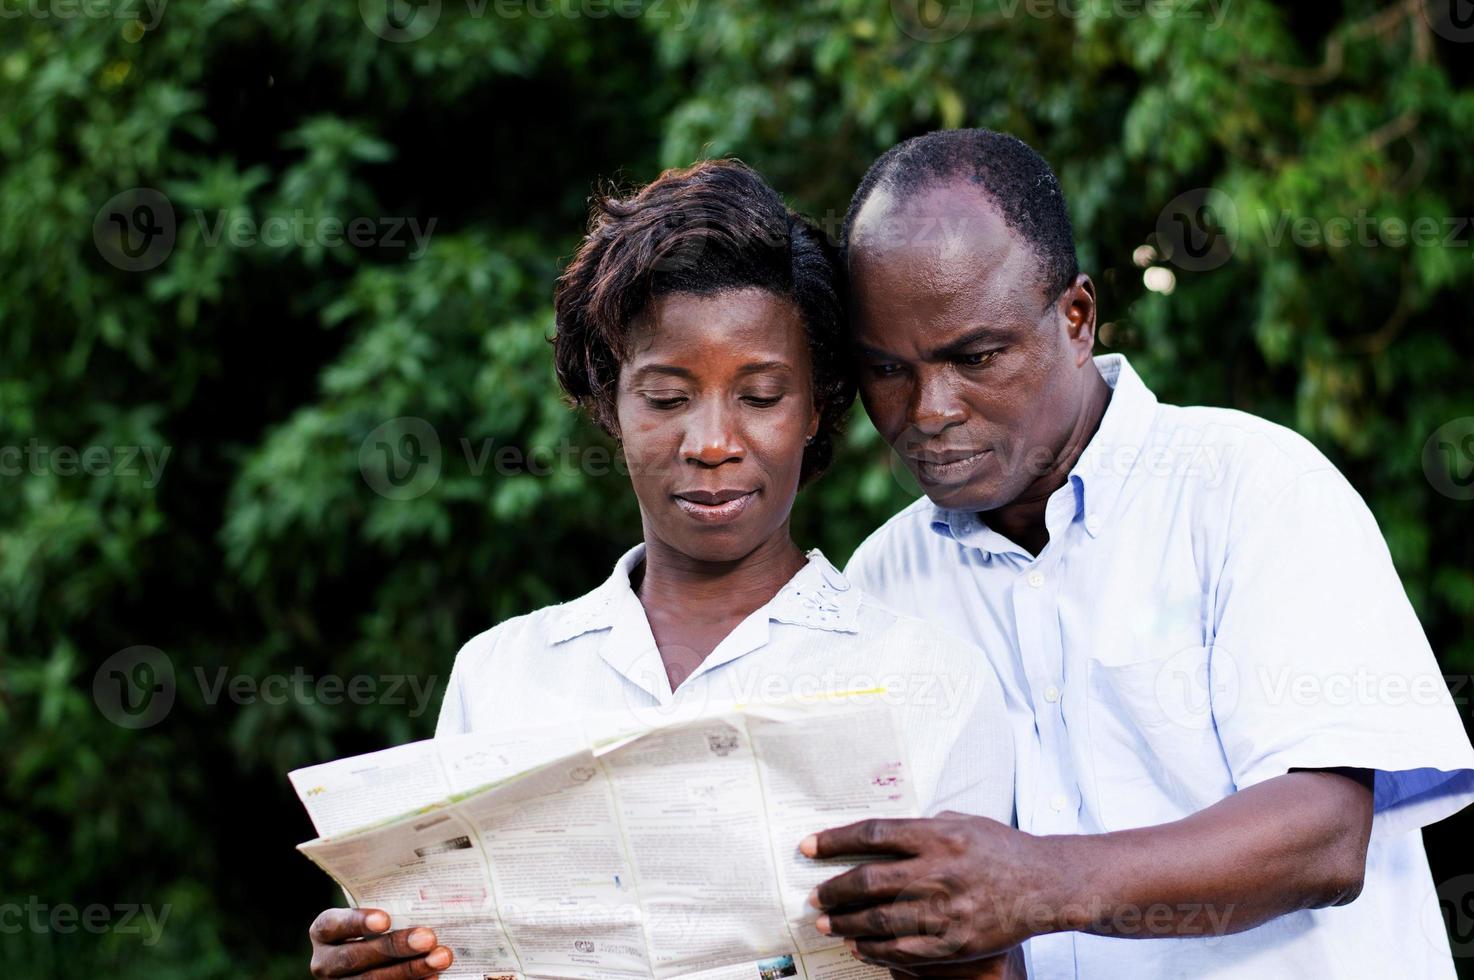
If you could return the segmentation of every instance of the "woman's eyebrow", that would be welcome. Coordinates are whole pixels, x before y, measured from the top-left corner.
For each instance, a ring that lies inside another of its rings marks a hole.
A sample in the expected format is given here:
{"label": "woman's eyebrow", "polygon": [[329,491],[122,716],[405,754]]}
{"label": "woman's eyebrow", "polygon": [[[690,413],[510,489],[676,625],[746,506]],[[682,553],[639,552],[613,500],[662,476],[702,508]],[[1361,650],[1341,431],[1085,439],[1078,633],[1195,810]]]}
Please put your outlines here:
{"label": "woman's eyebrow", "polygon": [[640,367],[632,375],[632,381],[638,381],[650,375],[671,375],[687,379],[694,379],[694,374],[689,370],[675,365],[663,364],[651,364]]}
{"label": "woman's eyebrow", "polygon": [[[632,373],[632,380],[637,382],[649,375],[669,375],[689,379],[695,379],[695,372],[677,365],[657,363],[642,366]],[[765,372],[792,372],[793,366],[785,361],[770,360],[749,363],[738,368],[738,374],[749,374]]]}
{"label": "woman's eyebrow", "polygon": [[739,369],[739,373],[747,374],[769,371],[789,371],[793,369],[789,363],[782,361],[771,360],[746,364]]}

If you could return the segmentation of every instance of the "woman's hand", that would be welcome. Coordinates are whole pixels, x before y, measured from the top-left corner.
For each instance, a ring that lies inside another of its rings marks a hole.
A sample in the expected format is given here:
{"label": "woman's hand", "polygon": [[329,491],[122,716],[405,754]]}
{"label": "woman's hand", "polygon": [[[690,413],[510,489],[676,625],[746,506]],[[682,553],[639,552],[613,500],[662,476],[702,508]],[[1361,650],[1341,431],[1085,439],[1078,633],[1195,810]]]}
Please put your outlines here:
{"label": "woman's hand", "polygon": [[310,971],[314,978],[360,977],[364,980],[408,980],[435,976],[450,966],[453,957],[449,949],[438,945],[435,934],[428,927],[408,928],[389,932],[390,917],[380,909],[327,909],[317,917],[309,931],[313,949]]}

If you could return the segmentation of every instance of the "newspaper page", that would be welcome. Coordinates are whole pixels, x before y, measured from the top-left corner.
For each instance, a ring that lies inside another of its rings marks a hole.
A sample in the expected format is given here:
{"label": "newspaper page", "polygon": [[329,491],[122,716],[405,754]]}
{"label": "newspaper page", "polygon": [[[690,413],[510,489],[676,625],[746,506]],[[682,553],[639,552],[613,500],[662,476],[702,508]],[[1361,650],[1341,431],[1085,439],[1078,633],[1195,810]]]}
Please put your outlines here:
{"label": "newspaper page", "polygon": [[352,905],[385,909],[397,927],[430,926],[456,957],[445,978],[612,980],[695,978],[702,980],[881,980],[888,971],[860,964],[838,940],[818,933],[806,897],[812,886],[852,865],[849,861],[805,859],[796,846],[808,833],[860,819],[919,815],[898,728],[890,707],[870,692],[760,707],[718,706],[632,731],[595,718],[583,724],[433,739],[294,771],[289,776],[321,837],[298,848],[337,881]]}

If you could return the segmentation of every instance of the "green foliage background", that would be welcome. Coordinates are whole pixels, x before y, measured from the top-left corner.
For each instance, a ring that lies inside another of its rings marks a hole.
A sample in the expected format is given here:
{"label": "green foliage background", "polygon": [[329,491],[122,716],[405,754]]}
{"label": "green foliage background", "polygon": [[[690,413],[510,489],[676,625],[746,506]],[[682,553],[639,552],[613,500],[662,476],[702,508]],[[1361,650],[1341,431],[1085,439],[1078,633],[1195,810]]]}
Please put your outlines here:
{"label": "green foliage background", "polygon": [[[165,477],[63,475],[55,465],[0,478],[0,902],[143,903],[171,909],[162,940],[48,931],[0,936],[6,976],[219,977],[304,975],[307,924],[335,891],[291,846],[311,833],[282,774],[291,767],[431,734],[439,697],[418,717],[401,706],[207,702],[194,674],[407,674],[443,681],[459,643],[502,618],[585,591],[639,532],[635,507],[619,474],[477,475],[462,448],[606,445],[559,402],[550,368],[551,282],[582,231],[585,197],[596,178],[641,181],[702,156],[737,154],[834,230],[865,166],[893,141],[933,128],[980,124],[1017,133],[1054,162],[1071,199],[1083,263],[1102,289],[1102,348],[1125,350],[1164,400],[1236,406],[1295,426],[1332,455],[1372,504],[1427,630],[1451,674],[1474,671],[1474,505],[1437,494],[1424,474],[1424,444],[1438,426],[1474,414],[1467,295],[1474,283],[1469,236],[1439,247],[1302,247],[1273,237],[1281,219],[1474,215],[1472,48],[1434,32],[1419,3],[1232,1],[1216,29],[1208,3],[1177,2],[1175,16],[1130,15],[1132,5],[759,0],[501,5],[446,0],[432,31],[411,43],[382,40],[383,4],[345,0],[175,0],[156,21],[145,6],[114,4],[106,17],[21,15],[0,25],[0,446],[168,447]],[[858,414],[839,467],[801,497],[795,534],[841,563],[865,532],[910,499],[874,433]],[[1133,257],[1175,195],[1204,186],[1227,192],[1242,217],[1233,260],[1212,272],[1177,271],[1175,293],[1148,292]],[[436,219],[428,250],[209,242],[218,216],[288,217]],[[107,722],[92,699],[93,674],[109,655],[140,643],[166,651],[180,680],[177,705],[158,726],[132,732]],[[179,219],[176,246],[157,269],[129,273],[104,260],[93,219],[113,195],[138,186],[162,191]],[[440,481],[411,501],[376,495],[359,467],[365,435],[399,415],[428,419],[445,447]],[[1429,832],[1439,881],[1468,872],[1466,817]]]}

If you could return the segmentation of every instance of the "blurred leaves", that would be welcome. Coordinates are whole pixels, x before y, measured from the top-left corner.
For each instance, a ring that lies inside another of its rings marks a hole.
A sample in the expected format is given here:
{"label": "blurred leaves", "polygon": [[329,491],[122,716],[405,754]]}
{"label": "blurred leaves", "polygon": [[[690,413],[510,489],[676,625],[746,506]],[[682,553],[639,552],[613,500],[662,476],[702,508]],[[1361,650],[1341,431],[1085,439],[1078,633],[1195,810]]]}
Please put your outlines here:
{"label": "blurred leaves", "polygon": [[[1176,4],[1176,17],[1112,15],[1110,5],[1059,4],[1051,17],[1005,0],[978,0],[933,43],[906,3],[866,0],[651,5],[643,16],[498,16],[495,5],[444,3],[434,27],[414,42],[385,41],[367,3],[201,0],[148,19],[15,17],[0,40],[0,413],[0,504],[0,733],[7,747],[0,815],[3,895],[172,906],[163,942],[146,950],[127,935],[28,935],[0,952],[11,975],[300,976],[308,921],[335,894],[290,846],[310,833],[282,777],[286,768],[429,734],[455,649],[502,618],[587,590],[640,531],[611,441],[568,412],[554,386],[549,349],[552,280],[580,237],[586,191],[601,176],[634,182],[702,156],[738,154],[836,234],[851,190],[872,159],[897,139],[942,126],[985,125],[1017,133],[1053,161],[1070,198],[1083,262],[1101,288],[1103,349],[1124,349],[1164,400],[1236,406],[1300,428],[1338,461],[1372,504],[1424,623],[1449,670],[1474,670],[1474,546],[1468,506],[1435,492],[1422,468],[1429,434],[1474,410],[1467,371],[1474,349],[1462,296],[1474,284],[1469,233],[1447,237],[1458,216],[1472,214],[1474,99],[1463,48],[1435,37],[1413,7],[1349,0],[1334,12],[1262,1]],[[794,534],[841,563],[861,537],[911,497],[878,436],[857,410],[836,469],[801,497]],[[1148,292],[1132,254],[1156,240],[1162,209],[1182,192],[1211,186],[1233,200],[1240,220],[1232,258],[1212,271],[1178,268],[1171,295]],[[156,645],[172,659],[179,698],[160,724],[133,732],[108,722],[93,699],[93,679],[107,657],[136,644]],[[429,705],[212,700],[197,678],[411,676],[434,691]],[[92,236],[105,203],[137,186],[165,195],[177,229],[165,258],[141,272],[110,265]],[[422,419],[439,445],[423,492],[400,498],[374,435],[394,419],[397,438]],[[1384,218],[1437,223],[1437,243],[1394,245],[1382,231]],[[108,451],[98,473],[62,463],[58,447]],[[1353,244],[1337,247],[1323,234],[1337,218],[1350,222]],[[1299,221],[1322,234],[1300,244]],[[269,222],[292,231],[267,242]]]}

